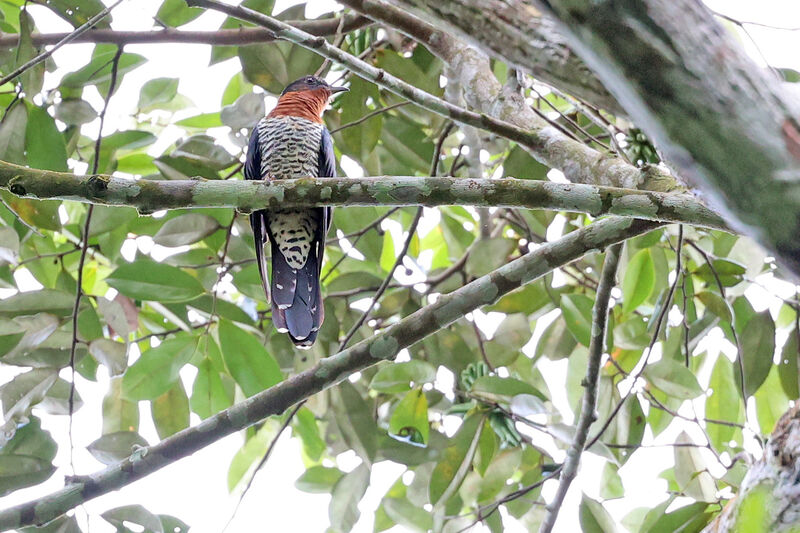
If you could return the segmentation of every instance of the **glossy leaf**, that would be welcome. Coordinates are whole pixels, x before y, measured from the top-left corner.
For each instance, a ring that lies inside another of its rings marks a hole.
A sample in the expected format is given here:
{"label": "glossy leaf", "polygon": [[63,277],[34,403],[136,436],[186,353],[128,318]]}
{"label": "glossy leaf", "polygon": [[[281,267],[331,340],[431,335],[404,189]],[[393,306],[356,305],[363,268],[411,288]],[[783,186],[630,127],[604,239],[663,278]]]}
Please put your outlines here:
{"label": "glossy leaf", "polygon": [[389,433],[396,439],[423,446],[427,444],[429,437],[428,402],[421,388],[415,388],[407,393],[395,407],[389,423]]}
{"label": "glossy leaf", "polygon": [[220,320],[219,333],[220,346],[225,363],[232,376],[242,389],[246,396],[251,396],[282,381],[283,377],[276,361],[256,338],[226,320]]}
{"label": "glossy leaf", "polygon": [[179,371],[195,354],[197,347],[197,340],[190,337],[180,337],[166,340],[157,347],[144,351],[134,364],[127,369],[122,381],[122,397],[129,400],[153,400],[166,392],[175,384],[179,377]]}
{"label": "glossy leaf", "polygon": [[202,285],[194,278],[182,270],[172,266],[147,260],[139,260],[135,262],[122,265],[112,272],[105,280],[107,284],[129,297],[136,299],[166,302],[177,302],[189,300],[198,296],[204,292]]}
{"label": "glossy leaf", "polygon": [[655,285],[655,269],[652,257],[649,250],[645,249],[639,251],[633,256],[629,262],[625,272],[622,284],[623,300],[623,312],[629,312],[635,309],[649,298]]}

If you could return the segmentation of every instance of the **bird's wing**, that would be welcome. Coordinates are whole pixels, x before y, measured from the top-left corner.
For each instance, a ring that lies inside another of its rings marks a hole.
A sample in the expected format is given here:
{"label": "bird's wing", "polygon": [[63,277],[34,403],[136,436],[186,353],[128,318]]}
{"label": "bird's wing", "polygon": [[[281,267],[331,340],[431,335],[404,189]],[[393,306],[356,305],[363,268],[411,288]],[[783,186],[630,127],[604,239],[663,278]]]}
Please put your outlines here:
{"label": "bird's wing", "polygon": [[[268,272],[266,261],[264,254],[264,247],[268,239],[268,233],[267,228],[268,224],[267,217],[267,212],[264,210],[258,210],[251,213],[250,217],[251,225],[253,230],[257,263],[261,279],[267,302],[270,302],[270,294]],[[261,152],[260,148],[258,127],[256,125],[253,129],[248,147],[244,168],[244,175],[246,180],[262,180],[261,169]]]}

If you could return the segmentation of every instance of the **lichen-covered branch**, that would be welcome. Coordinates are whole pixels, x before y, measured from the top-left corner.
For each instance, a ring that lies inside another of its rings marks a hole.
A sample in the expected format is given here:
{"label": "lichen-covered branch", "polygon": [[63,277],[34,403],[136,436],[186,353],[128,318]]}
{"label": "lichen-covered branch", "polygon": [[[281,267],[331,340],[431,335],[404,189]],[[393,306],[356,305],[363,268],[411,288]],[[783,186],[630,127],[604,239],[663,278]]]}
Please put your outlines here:
{"label": "lichen-covered branch", "polygon": [[[686,180],[703,191],[715,205],[731,213],[733,223],[775,254],[781,263],[800,278],[800,102],[793,100],[772,73],[751,62],[735,38],[717,23],[710,11],[698,0],[632,0],[624,2],[581,0],[502,0],[507,10],[528,11],[530,16],[508,17],[487,7],[485,0],[455,0],[445,3],[432,0],[415,0],[432,10],[445,5],[452,10],[456,4],[466,9],[480,9],[487,18],[502,16],[503,22],[516,28],[521,36],[526,35],[528,21],[537,14],[533,6],[557,20],[573,49],[588,63],[632,118],[656,142],[668,162]],[[492,51],[518,46],[522,39],[490,40],[478,33],[482,48]]]}
{"label": "lichen-covered branch", "polygon": [[[488,57],[478,49],[404,10],[380,0],[339,0],[344,4],[363,13],[373,19],[403,32],[422,44],[451,67],[448,72],[449,80],[461,86],[464,98],[470,108],[526,130],[538,132],[539,136],[546,139],[544,146],[523,146],[536,159],[547,166],[561,170],[570,182],[652,190],[666,192],[683,189],[673,176],[655,167],[648,167],[643,170],[632,166],[620,157],[602,153],[565,135],[534,112],[521,94],[501,85],[493,71]],[[563,90],[574,94],[569,84],[553,84]],[[606,110],[617,111],[618,105],[602,105]],[[406,0],[392,0],[397,4],[412,4]],[[575,57],[570,51],[567,61]]]}
{"label": "lichen-covered branch", "polygon": [[593,308],[591,335],[586,375],[582,383],[584,390],[580,414],[573,439],[562,466],[556,493],[546,508],[546,514],[538,533],[548,533],[552,531],[568,490],[577,473],[580,459],[585,447],[590,427],[596,418],[597,394],[599,378],[600,364],[606,341],[610,294],[615,284],[615,278],[623,244],[615,244],[607,250]]}
{"label": "lichen-covered branch", "polygon": [[[273,33],[263,28],[243,28],[209,31],[179,30],[172,28],[142,31],[126,31],[107,29],[94,29],[78,35],[71,39],[69,43],[103,43],[123,45],[128,44],[156,44],[171,43],[204,44],[219,46],[235,46],[274,41],[276,39]],[[368,25],[371,21],[363,16],[346,15],[343,22],[340,18],[289,21],[286,23],[318,36],[326,36],[335,34],[341,25],[341,32],[346,33]],[[58,43],[71,33],[41,33],[33,32],[31,36],[32,45],[39,47]],[[0,36],[0,47],[12,47],[18,45],[19,35],[6,33]]]}
{"label": "lichen-covered branch", "polygon": [[384,360],[391,360],[402,350],[445,327],[473,310],[492,303],[504,295],[582,256],[589,251],[601,249],[658,227],[657,223],[617,217],[597,222],[569,234],[556,242],[549,243],[446,295],[372,337],[321,361],[311,368],[292,377],[152,446],[139,449],[130,457],[97,473],[77,478],[65,488],[33,501],[12,507],[0,513],[0,532],[35,524],[42,524],[91,499],[121,488],[222,438],[272,415],[280,413],[294,404],[338,383],[354,373]]}
{"label": "lichen-covered branch", "polygon": [[751,466],[740,487],[737,495],[709,525],[704,529],[702,533],[733,533],[746,531],[756,533],[797,533],[800,519],[800,501],[798,485],[798,464],[797,459],[800,455],[800,405],[795,405],[780,418],[764,450],[763,457]]}
{"label": "lichen-covered branch", "polygon": [[[428,110],[467,125],[483,129],[518,143],[545,165],[561,170],[570,181],[580,183],[598,183],[617,186],[637,187],[650,182],[667,181],[670,186],[654,187],[643,187],[655,190],[673,190],[676,182],[669,175],[654,166],[638,169],[615,157],[603,155],[595,151],[576,142],[564,143],[564,134],[540,120],[537,125],[529,122],[519,125],[509,119],[516,114],[524,112],[524,105],[519,106],[515,100],[511,110],[503,104],[503,118],[487,109],[475,112],[460,107],[419,89],[400,79],[327,43],[323,38],[313,36],[278,20],[241,6],[232,6],[213,0],[186,0],[189,5],[213,9],[271,30],[280,38],[302,46],[346,67],[356,74]],[[459,70],[473,68],[470,64],[459,59]],[[615,176],[612,182],[604,173],[611,173]],[[501,95],[497,97],[498,104],[506,95]],[[462,45],[461,49],[471,49]]]}
{"label": "lichen-covered branch", "polygon": [[[510,37],[515,45],[503,58],[512,66],[522,65],[541,81],[561,89],[601,108],[614,112],[623,112],[620,106],[596,76],[569,47],[564,37],[557,30],[553,21],[543,17],[531,10],[512,12],[498,0],[481,0],[479,8],[465,9],[457,2],[421,2],[412,0],[338,0],[342,3],[370,17],[393,26],[429,45],[446,33],[437,28],[444,26],[449,34],[454,34],[468,46],[477,44],[474,34],[484,36],[487,41],[496,43],[507,42]],[[505,16],[526,17],[526,33],[522,36],[517,29],[503,20]],[[421,17],[417,17],[406,11],[411,6],[426,5]],[[435,26],[421,20],[435,20]],[[420,28],[428,35],[420,35]],[[487,16],[490,12],[497,16]]]}
{"label": "lichen-covered branch", "polygon": [[612,214],[666,222],[677,222],[719,229],[727,229],[724,220],[689,195],[575,184],[561,184],[535,180],[389,176],[373,178],[308,178],[267,182],[208,180],[139,180],[101,175],[79,176],[68,173],[31,169],[0,161],[0,188],[26,198],[72,200],[96,204],[134,207],[146,215],[158,210],[197,207],[233,207],[245,212],[270,206],[285,207],[381,205],[386,206],[412,206],[469,205],[479,207],[512,207],[582,212],[596,216]]}

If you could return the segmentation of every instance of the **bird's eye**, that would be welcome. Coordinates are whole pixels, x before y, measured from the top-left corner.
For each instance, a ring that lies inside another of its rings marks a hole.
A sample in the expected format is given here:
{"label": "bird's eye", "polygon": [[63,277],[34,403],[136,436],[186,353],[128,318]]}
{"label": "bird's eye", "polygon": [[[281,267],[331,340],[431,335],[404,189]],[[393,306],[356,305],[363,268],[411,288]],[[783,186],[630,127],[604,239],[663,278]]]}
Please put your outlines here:
{"label": "bird's eye", "polygon": [[306,83],[313,84],[315,82],[314,78],[309,77],[309,78],[306,79]]}

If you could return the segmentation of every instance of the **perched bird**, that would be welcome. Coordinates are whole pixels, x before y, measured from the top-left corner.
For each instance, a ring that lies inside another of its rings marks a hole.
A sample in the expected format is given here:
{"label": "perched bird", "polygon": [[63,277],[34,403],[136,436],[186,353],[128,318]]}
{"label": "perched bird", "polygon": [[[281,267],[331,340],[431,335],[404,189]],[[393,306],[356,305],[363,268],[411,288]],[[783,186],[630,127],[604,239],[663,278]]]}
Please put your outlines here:
{"label": "perched bird", "polygon": [[[324,317],[324,311],[320,288],[320,275],[326,235],[330,225],[332,210],[328,207],[299,209],[264,209],[253,212],[250,217],[254,234],[257,262],[267,300],[271,297],[272,319],[277,331],[288,332],[293,344],[306,349],[313,345]],[[282,92],[275,108],[254,127],[250,141],[245,166],[245,178],[249,180],[266,180],[308,177],[333,177],[335,173],[335,157],[330,133],[324,125],[321,116],[332,94],[349,90],[344,87],[335,87],[314,76],[306,76],[289,84]],[[271,244],[271,283],[267,269],[264,247],[268,240]]]}

